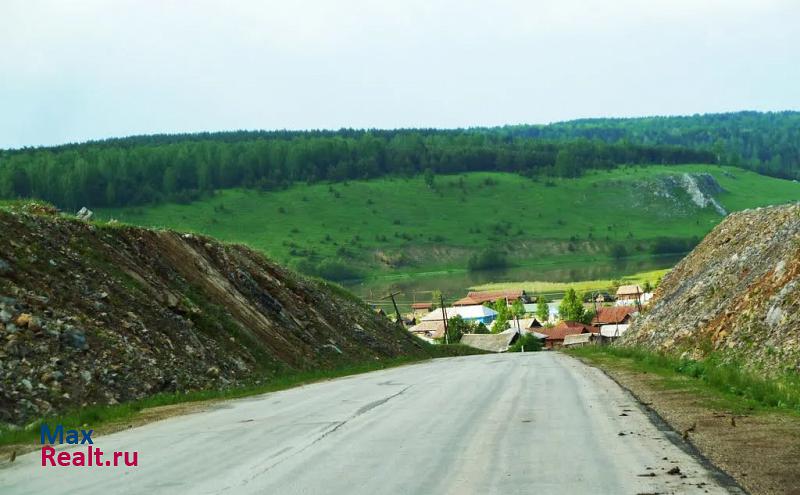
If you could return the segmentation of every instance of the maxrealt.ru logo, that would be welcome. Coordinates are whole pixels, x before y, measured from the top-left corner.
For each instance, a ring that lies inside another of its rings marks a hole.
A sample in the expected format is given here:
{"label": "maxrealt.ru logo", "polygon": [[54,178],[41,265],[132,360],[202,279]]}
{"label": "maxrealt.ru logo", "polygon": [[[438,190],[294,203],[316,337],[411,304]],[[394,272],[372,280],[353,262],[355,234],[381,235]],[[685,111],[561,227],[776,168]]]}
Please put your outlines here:
{"label": "maxrealt.ru logo", "polygon": [[[40,440],[42,445],[41,456],[41,466],[84,466],[111,467],[124,466],[133,467],[138,466],[138,451],[114,451],[108,453],[108,457],[103,457],[107,454],[95,446],[92,438],[93,430],[84,430],[66,429],[59,423],[52,431],[49,425],[43,424],[40,430]],[[65,451],[57,452],[53,445],[86,445],[86,450]]]}

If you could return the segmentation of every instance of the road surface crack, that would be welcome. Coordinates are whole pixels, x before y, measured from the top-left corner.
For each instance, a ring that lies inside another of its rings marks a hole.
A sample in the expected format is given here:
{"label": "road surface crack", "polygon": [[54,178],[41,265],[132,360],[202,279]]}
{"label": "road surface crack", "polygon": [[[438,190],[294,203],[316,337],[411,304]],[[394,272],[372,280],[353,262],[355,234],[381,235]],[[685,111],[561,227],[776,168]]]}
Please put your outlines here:
{"label": "road surface crack", "polygon": [[[251,481],[273,469],[275,467],[307,450],[345,425],[353,420],[401,395],[412,387],[410,385],[396,393],[363,406],[345,420],[341,421],[331,422],[332,426],[324,431],[318,436],[302,448],[294,451],[293,453],[273,463],[244,481],[243,485],[247,484]],[[223,491],[234,487],[228,486]]]}

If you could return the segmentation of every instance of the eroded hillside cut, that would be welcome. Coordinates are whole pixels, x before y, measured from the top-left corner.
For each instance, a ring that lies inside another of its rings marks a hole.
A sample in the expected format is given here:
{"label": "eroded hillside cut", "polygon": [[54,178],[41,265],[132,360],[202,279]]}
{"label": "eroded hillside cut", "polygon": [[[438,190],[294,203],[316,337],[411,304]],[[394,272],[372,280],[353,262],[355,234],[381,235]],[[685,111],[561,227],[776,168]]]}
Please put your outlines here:
{"label": "eroded hillside cut", "polygon": [[652,307],[638,319],[622,342],[664,350],[685,352],[698,359],[714,352],[766,371],[800,370],[800,205],[795,204],[746,211],[731,214],[705,238],[701,244],[666,276],[657,291]]}
{"label": "eroded hillside cut", "polygon": [[222,244],[206,237],[123,226],[100,226],[55,216],[37,207],[14,211],[0,211],[0,421],[20,424],[34,418],[82,405],[111,404],[163,392],[226,387],[285,372],[381,359],[419,351],[419,342],[356,299],[325,284],[299,277],[244,246]]}

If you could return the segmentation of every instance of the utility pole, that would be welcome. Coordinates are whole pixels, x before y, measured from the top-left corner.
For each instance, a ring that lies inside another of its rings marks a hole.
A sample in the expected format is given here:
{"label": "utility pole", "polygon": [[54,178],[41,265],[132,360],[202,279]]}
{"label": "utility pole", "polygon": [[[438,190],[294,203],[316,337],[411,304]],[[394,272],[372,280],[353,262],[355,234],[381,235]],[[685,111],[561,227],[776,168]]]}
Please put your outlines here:
{"label": "utility pole", "polygon": [[444,325],[444,329],[445,343],[449,345],[449,340],[448,323],[446,309],[443,300],[443,296],[440,292],[440,301],[441,309],[443,317]]}
{"label": "utility pole", "polygon": [[641,303],[640,296],[639,287],[637,284],[636,293],[636,303],[639,314],[642,310],[641,307]]}
{"label": "utility pole", "polygon": [[396,312],[397,321],[402,327],[403,325],[403,320],[395,300],[395,296],[399,294],[401,294],[402,293],[398,291],[398,292],[391,293],[387,296],[385,296],[381,299],[385,299],[390,298],[393,304],[394,308]]}

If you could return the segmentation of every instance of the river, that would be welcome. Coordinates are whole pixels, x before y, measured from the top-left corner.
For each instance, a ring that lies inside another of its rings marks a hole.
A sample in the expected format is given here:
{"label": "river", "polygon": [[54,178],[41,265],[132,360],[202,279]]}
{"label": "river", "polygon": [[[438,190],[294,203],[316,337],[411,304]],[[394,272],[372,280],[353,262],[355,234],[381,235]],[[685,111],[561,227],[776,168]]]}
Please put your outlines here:
{"label": "river", "polygon": [[669,268],[675,265],[683,256],[677,255],[615,261],[597,261],[584,263],[517,267],[500,270],[439,272],[419,274],[406,274],[345,282],[344,286],[370,303],[381,306],[388,311],[391,307],[391,301],[380,299],[392,292],[401,292],[395,297],[403,312],[407,310],[410,304],[416,301],[427,302],[431,300],[431,293],[435,290],[441,291],[448,302],[465,296],[471,286],[488,283],[539,281],[569,283],[596,280],[616,279],[639,272]]}

